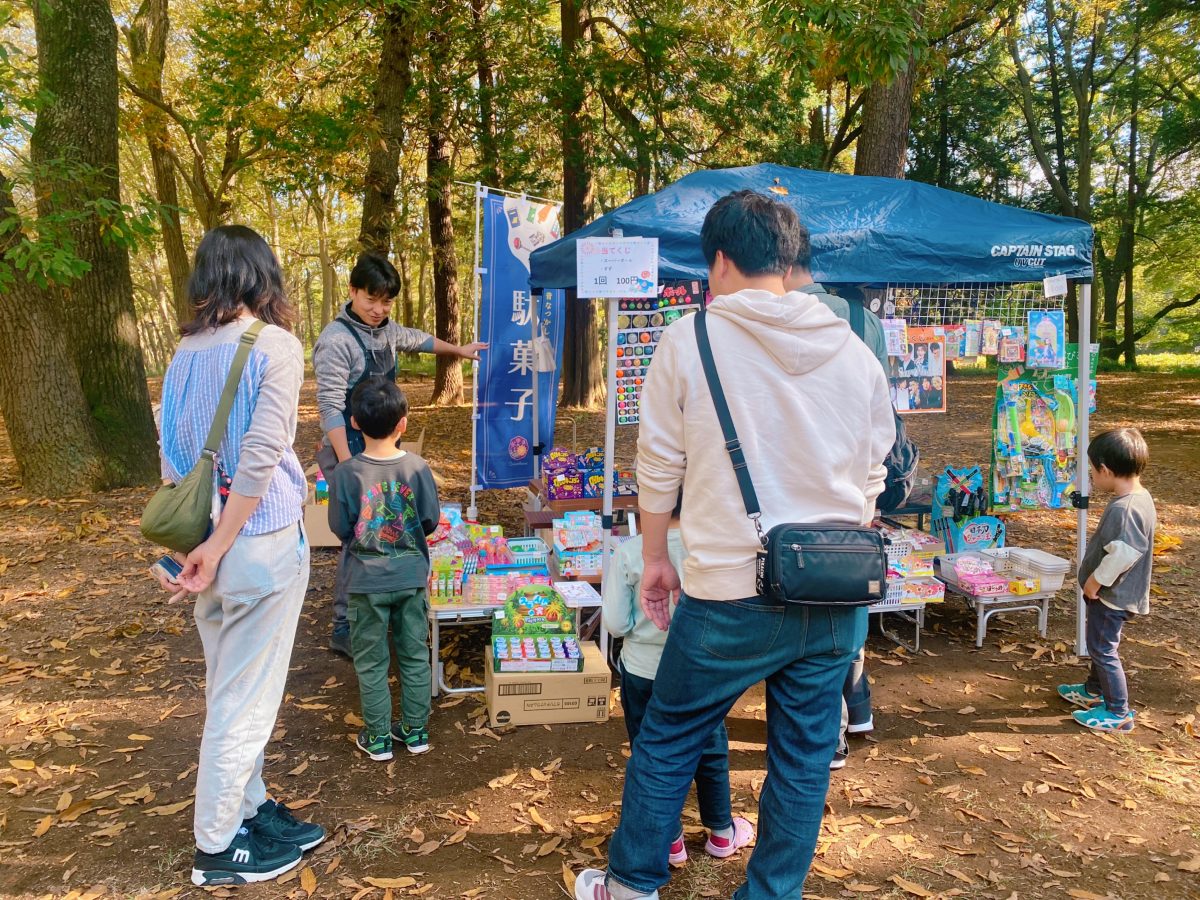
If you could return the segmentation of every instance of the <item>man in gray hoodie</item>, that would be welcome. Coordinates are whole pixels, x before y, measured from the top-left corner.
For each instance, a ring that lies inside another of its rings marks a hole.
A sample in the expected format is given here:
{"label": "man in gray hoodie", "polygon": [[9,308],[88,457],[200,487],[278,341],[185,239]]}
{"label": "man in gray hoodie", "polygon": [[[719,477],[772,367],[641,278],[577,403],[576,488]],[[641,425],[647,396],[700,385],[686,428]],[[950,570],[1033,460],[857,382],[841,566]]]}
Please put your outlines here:
{"label": "man in gray hoodie", "polygon": [[[324,437],[316,458],[327,479],[338,464],[364,450],[362,434],[352,426],[348,402],[355,387],[369,375],[382,375],[396,381],[399,354],[407,352],[432,353],[459,359],[477,360],[487,344],[475,343],[459,346],[440,340],[423,331],[398,325],[388,317],[400,287],[400,277],[393,265],[382,255],[363,253],[350,273],[349,299],[336,318],[322,331],[313,349],[312,361],[317,383],[317,405]],[[329,648],[350,658],[349,628],[346,616],[348,597],[345,574],[345,546],[335,575],[333,625]]]}
{"label": "man in gray hoodie", "polygon": [[[767,693],[767,777],[760,796],[758,841],[734,900],[798,900],[817,842],[837,739],[842,684],[866,634],[867,608],[784,605],[756,593],[757,528],[745,508],[702,366],[693,315],[664,329],[642,392],[637,468],[643,539],[642,610],[668,634],[653,692],[626,773],[620,823],[609,844],[609,870],[586,869],[576,878],[575,900],[656,900],[669,877],[668,858],[684,802],[707,739],[745,690],[764,679]],[[792,209],[766,195],[740,191],[719,200],[707,214],[701,234],[713,299],[705,314],[717,369],[760,506],[763,531],[785,521],[861,526],[870,523],[887,476],[883,462],[896,438],[886,376],[871,352],[834,313],[808,292],[786,290],[783,279],[798,255],[799,223]],[[688,553],[681,584],[667,552],[670,512],[683,489],[682,538]]]}

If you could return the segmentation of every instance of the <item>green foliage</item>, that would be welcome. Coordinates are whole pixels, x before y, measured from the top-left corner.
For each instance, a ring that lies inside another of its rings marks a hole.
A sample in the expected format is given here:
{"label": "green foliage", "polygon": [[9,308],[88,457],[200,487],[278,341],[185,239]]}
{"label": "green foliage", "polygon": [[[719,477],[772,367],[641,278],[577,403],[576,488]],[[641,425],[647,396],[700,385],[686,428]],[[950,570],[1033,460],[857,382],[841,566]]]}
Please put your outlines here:
{"label": "green foliage", "polygon": [[[14,238],[0,258],[0,284],[10,284],[18,271],[38,288],[66,286],[90,270],[89,264],[78,255],[73,235],[74,226],[86,222],[97,221],[103,241],[135,251],[149,248],[156,233],[157,206],[151,198],[142,196],[136,205],[117,202],[83,191],[63,189],[67,185],[77,189],[100,177],[98,172],[82,164],[56,161],[49,172],[41,173],[40,183],[58,185],[32,227],[26,225],[20,210],[15,207],[0,210],[0,237]],[[18,183],[32,184],[38,176],[28,167],[14,176]]]}
{"label": "green foliage", "polygon": [[[908,177],[996,200],[1056,212],[1064,208],[1031,149],[1035,133],[1047,151],[1051,172],[1076,199],[1085,158],[1091,167],[1089,211],[1105,251],[1114,248],[1126,210],[1132,43],[1136,31],[1141,50],[1138,172],[1146,191],[1137,213],[1137,328],[1166,305],[1200,291],[1192,249],[1200,239],[1194,151],[1200,139],[1200,15],[1188,4],[1142,0],[1137,6],[1106,0],[1020,0],[987,6],[955,0],[753,0],[612,0],[586,3],[589,24],[571,59],[562,58],[558,2],[414,0],[170,0],[171,27],[163,85],[185,240],[190,250],[211,223],[240,220],[257,228],[276,246],[301,317],[300,336],[310,345],[326,314],[344,297],[346,271],[355,254],[366,158],[381,138],[372,104],[385,10],[406,4],[414,15],[412,89],[407,99],[393,241],[418,326],[432,327],[431,271],[425,211],[425,129],[432,97],[447,100],[455,179],[472,182],[494,167],[495,186],[552,197],[561,195],[563,110],[581,103],[598,213],[700,168],[771,162],[848,171],[862,114],[862,91],[917,62]],[[0,262],[0,279],[15,266],[48,284],[79,277],[66,220],[36,219],[25,158],[28,130],[38,106],[25,5],[0,0],[0,169],[14,181],[20,215],[0,211],[0,237],[24,223],[21,245]],[[163,354],[172,346],[169,286],[162,254],[153,241],[155,189],[139,97],[122,95],[122,205],[76,211],[104,219],[108,237],[132,247],[138,307]],[[470,188],[454,194],[459,270],[469,272],[474,221]],[[1153,327],[1146,343],[1182,349],[1197,308],[1176,310]],[[1089,136],[1081,134],[1074,80],[1087,76],[1093,101]],[[434,69],[427,37],[434,25],[448,37],[447,61]],[[1033,125],[1025,121],[1017,61],[1029,71]],[[141,0],[110,0],[119,25],[130,21]],[[494,161],[483,129],[485,110],[494,121]],[[479,82],[480,64],[490,71],[491,88]],[[424,322],[417,314],[422,291],[427,296]]]}

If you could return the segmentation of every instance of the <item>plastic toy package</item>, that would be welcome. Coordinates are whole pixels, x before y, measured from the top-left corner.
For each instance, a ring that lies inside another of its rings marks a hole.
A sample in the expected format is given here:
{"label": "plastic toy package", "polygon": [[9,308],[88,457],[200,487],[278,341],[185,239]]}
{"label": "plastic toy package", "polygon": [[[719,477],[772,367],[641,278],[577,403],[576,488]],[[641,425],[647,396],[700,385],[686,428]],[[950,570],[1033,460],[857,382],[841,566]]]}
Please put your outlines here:
{"label": "plastic toy package", "polygon": [[1070,504],[1069,495],[1074,490],[1078,456],[1078,386],[1073,367],[1077,358],[1077,347],[1071,344],[1064,356],[1065,367],[1057,370],[1036,370],[1020,366],[1000,366],[994,414],[991,491],[991,506],[998,511],[1068,508]]}
{"label": "plastic toy package", "polygon": [[1029,340],[1026,358],[1026,365],[1033,368],[1059,369],[1066,365],[1065,318],[1063,310],[1031,310],[1028,314],[1028,332]]}

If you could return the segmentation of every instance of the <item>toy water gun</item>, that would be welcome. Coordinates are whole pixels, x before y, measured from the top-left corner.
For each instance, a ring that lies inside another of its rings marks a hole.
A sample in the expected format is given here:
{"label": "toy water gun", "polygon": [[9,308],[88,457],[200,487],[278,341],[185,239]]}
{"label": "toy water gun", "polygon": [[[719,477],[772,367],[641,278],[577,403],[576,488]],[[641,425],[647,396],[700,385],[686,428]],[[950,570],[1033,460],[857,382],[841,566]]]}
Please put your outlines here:
{"label": "toy water gun", "polygon": [[[1010,463],[1010,476],[1024,469],[1024,448],[1022,438],[1017,395],[1015,389],[1005,387],[1004,412],[1006,428],[1006,438],[998,447],[1001,455],[1008,458]],[[1015,472],[1012,467],[1015,460],[1018,464]]]}
{"label": "toy water gun", "polygon": [[1058,401],[1055,417],[1056,448],[1061,462],[1064,463],[1071,454],[1076,434],[1076,412],[1074,400],[1070,392],[1056,386],[1055,395]]}

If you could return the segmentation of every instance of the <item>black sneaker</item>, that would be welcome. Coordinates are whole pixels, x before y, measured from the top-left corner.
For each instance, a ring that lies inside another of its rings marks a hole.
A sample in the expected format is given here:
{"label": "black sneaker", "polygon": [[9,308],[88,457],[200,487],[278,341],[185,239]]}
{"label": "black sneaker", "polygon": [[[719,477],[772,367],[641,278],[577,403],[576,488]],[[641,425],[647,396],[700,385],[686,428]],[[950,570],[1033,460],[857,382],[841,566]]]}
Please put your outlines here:
{"label": "black sneaker", "polygon": [[344,657],[352,659],[353,655],[351,647],[350,635],[348,626],[342,626],[340,627],[335,627],[331,634],[329,645],[330,650]]}
{"label": "black sneaker", "polygon": [[400,722],[394,722],[391,731],[393,741],[403,743],[410,754],[421,754],[426,752],[430,749],[429,734],[426,726],[409,729]]}
{"label": "black sneaker", "polygon": [[254,817],[244,821],[244,825],[256,831],[261,835],[278,842],[297,845],[303,852],[313,849],[324,841],[327,835],[323,827],[314,823],[298,821],[284,804],[268,799],[258,809]]}
{"label": "black sneaker", "polygon": [[281,843],[243,825],[225,851],[218,854],[210,854],[196,850],[191,879],[193,884],[199,886],[234,885],[271,880],[295,867],[302,860],[302,852],[299,846],[289,843]]}
{"label": "black sneaker", "polygon": [[830,766],[830,770],[838,770],[844,768],[847,762],[849,747],[844,734],[839,737],[839,741],[834,756],[831,761]]}

